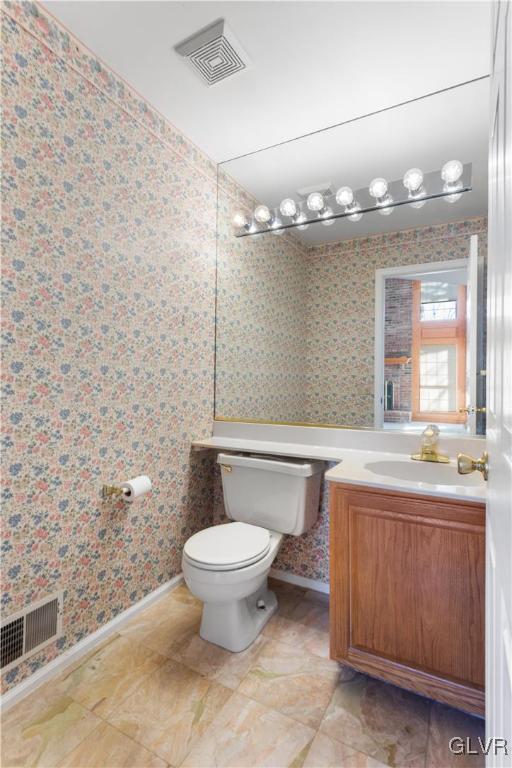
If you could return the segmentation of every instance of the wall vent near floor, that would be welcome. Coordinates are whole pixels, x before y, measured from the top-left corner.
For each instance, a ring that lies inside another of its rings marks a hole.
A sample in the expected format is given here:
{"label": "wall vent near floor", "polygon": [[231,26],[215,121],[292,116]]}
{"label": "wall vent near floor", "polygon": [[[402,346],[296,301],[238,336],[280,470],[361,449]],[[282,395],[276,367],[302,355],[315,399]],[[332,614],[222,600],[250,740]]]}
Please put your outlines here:
{"label": "wall vent near floor", "polygon": [[192,68],[208,86],[212,86],[229,77],[247,68],[248,62],[248,56],[227,26],[224,20],[218,20],[177,45],[175,49],[178,54],[184,57]]}
{"label": "wall vent near floor", "polygon": [[18,664],[44,647],[59,638],[62,634],[62,617],[63,591],[57,593],[28,606],[21,611],[7,618],[2,622],[0,630],[1,669],[4,671]]}

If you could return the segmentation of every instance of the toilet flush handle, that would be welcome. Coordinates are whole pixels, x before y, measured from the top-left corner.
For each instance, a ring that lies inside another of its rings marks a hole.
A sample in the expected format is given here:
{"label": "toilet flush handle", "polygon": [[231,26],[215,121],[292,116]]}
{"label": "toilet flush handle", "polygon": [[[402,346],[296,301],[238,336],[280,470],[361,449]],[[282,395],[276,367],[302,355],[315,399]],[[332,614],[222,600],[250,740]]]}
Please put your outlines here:
{"label": "toilet flush handle", "polygon": [[231,465],[221,464],[223,471],[228,472],[232,472],[232,468],[233,469]]}

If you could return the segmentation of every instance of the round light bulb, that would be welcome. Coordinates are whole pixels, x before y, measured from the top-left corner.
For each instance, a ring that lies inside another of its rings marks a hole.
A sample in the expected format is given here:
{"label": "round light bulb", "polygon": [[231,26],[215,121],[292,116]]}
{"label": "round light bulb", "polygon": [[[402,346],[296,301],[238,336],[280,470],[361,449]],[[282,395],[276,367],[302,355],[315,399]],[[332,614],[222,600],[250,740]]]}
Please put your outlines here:
{"label": "round light bulb", "polygon": [[312,192],[307,199],[307,207],[312,211],[317,211],[315,212],[321,211],[324,207],[324,200],[323,195],[319,192]]}
{"label": "round light bulb", "polygon": [[388,188],[388,182],[383,178],[379,177],[372,180],[369,186],[369,192],[371,196],[377,199],[385,196],[387,192]]}
{"label": "round light bulb", "polygon": [[347,217],[350,221],[355,222],[360,221],[363,215],[360,211],[360,207],[356,202],[355,204],[351,206],[351,208],[346,210],[352,210],[353,212]]}
{"label": "round light bulb", "polygon": [[234,215],[232,219],[232,223],[235,228],[245,228],[248,224],[247,217],[242,213],[239,212]]}
{"label": "round light bulb", "polygon": [[413,199],[415,200],[409,204],[412,207],[418,209],[424,206],[426,202],[426,200],[422,200],[422,199],[417,200],[411,197],[413,196],[409,195],[409,199]]}
{"label": "round light bulb", "polygon": [[[321,215],[321,219],[325,219],[333,215],[333,211],[330,207],[326,207],[324,211],[323,211]],[[334,224],[335,219],[331,218],[327,220],[322,220],[322,224],[325,226],[329,226],[333,224]]]}
{"label": "round light bulb", "polygon": [[270,226],[272,233],[276,235],[280,235],[284,234],[285,229],[282,229],[282,222],[278,217],[274,218]]}
{"label": "round light bulb", "polygon": [[463,166],[461,162],[457,160],[451,160],[444,164],[441,171],[441,176],[443,180],[448,183],[453,183],[459,180],[462,175],[463,171]]}
{"label": "round light bulb", "polygon": [[444,200],[449,203],[457,202],[461,197],[462,193],[457,191],[462,188],[462,184],[459,180],[454,182],[446,182],[443,186],[443,192],[446,193],[448,192],[451,193],[444,197]]}
{"label": "round light bulb", "polygon": [[403,183],[404,187],[410,191],[414,192],[420,188],[423,182],[423,172],[418,168],[410,168],[404,175],[403,179]]}
{"label": "round light bulb", "polygon": [[382,215],[386,216],[391,214],[395,208],[391,205],[393,202],[393,198],[390,194],[386,194],[383,198],[379,199],[378,202],[379,207],[378,212]]}
{"label": "round light bulb", "polygon": [[456,202],[462,197],[462,193],[455,193],[445,196],[443,199],[448,203],[454,203]]}
{"label": "round light bulb", "polygon": [[261,224],[266,224],[270,222],[272,218],[272,215],[269,209],[266,205],[258,205],[254,212],[254,217],[257,222]]}
{"label": "round light bulb", "polygon": [[350,187],[346,186],[339,188],[336,193],[336,202],[341,206],[350,206],[354,199],[353,191]]}
{"label": "round light bulb", "polygon": [[306,215],[302,212],[300,212],[297,217],[295,221],[300,225],[296,228],[302,231],[308,229],[309,225],[310,224],[300,222],[305,222],[308,220],[307,219]]}
{"label": "round light bulb", "polygon": [[280,211],[283,216],[292,217],[296,216],[297,210],[297,205],[293,199],[287,198],[282,201],[280,205]]}

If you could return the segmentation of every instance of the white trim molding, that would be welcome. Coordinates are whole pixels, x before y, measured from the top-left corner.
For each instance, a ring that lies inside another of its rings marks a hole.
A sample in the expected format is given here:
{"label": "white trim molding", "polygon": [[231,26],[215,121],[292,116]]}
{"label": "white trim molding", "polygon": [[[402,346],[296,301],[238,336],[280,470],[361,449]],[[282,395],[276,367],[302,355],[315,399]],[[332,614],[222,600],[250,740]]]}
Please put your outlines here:
{"label": "white trim molding", "polygon": [[328,595],[330,591],[329,583],[319,581],[296,575],[290,572],[275,569],[271,569],[269,575],[271,577],[277,580],[279,580],[305,588],[320,592]]}
{"label": "white trim molding", "polygon": [[1,709],[3,713],[19,701],[62,672],[66,667],[75,662],[81,657],[88,653],[110,636],[115,633],[125,624],[140,612],[177,587],[183,580],[183,575],[180,573],[151,592],[139,601],[118,615],[94,632],[83,639],[22,681],[16,686],[1,696]]}

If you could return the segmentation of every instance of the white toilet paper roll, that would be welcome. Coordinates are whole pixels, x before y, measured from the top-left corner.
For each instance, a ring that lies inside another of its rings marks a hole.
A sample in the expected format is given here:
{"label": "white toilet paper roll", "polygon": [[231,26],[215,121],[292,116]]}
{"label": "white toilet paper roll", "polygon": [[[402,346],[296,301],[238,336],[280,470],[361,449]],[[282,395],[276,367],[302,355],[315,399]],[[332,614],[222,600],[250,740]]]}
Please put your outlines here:
{"label": "white toilet paper roll", "polygon": [[152,485],[150,478],[145,475],[141,475],[122,483],[123,495],[123,499],[129,503],[131,503],[136,499],[144,495],[151,489]]}

